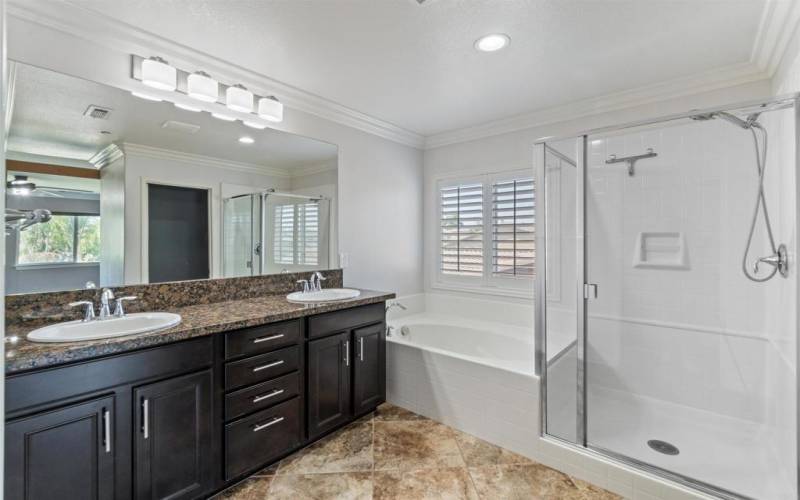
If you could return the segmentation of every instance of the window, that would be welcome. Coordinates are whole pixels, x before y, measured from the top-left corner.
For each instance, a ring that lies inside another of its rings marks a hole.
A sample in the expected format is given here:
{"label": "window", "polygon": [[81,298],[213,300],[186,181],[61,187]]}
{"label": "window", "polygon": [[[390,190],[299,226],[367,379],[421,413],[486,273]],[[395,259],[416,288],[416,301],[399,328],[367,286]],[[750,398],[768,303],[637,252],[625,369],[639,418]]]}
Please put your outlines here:
{"label": "window", "polygon": [[535,263],[535,201],[533,185],[533,178],[519,178],[494,183],[492,187],[492,271],[495,276],[533,276]]}
{"label": "window", "polygon": [[320,219],[319,204],[314,202],[307,203],[276,205],[274,209],[273,227],[274,233],[274,262],[278,264],[297,265],[318,265],[319,260],[320,228],[319,223]]}
{"label": "window", "polygon": [[441,211],[441,273],[446,274],[473,276],[481,276],[483,272],[483,183],[473,183],[446,187],[442,188],[440,201]]}
{"label": "window", "polygon": [[505,288],[530,288],[531,279],[535,273],[535,197],[534,180],[530,171],[518,171],[509,173],[486,175],[467,180],[441,182],[439,186],[440,243],[439,256],[439,280],[443,282],[460,283],[464,285]]}
{"label": "window", "polygon": [[93,215],[54,214],[47,223],[33,225],[18,234],[17,265],[58,264],[91,263],[100,262],[100,216]]}

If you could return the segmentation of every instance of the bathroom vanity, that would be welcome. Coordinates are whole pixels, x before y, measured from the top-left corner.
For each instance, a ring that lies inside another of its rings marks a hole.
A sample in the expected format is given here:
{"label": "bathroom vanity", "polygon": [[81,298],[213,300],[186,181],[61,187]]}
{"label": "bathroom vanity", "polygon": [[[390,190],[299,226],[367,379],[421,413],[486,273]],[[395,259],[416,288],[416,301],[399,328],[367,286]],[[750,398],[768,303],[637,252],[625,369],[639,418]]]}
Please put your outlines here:
{"label": "bathroom vanity", "polygon": [[[64,344],[27,346],[35,368],[11,372],[6,379],[6,471],[5,494],[6,499],[85,498],[204,498],[375,409],[385,398],[385,301],[394,295],[364,291],[357,300],[308,306],[291,304],[282,296],[273,295],[244,300],[237,311],[237,301],[188,306],[180,310],[185,321],[178,327],[148,336],[95,343],[96,355],[85,349],[78,351],[83,359],[65,362]],[[24,349],[10,350],[12,356],[26,355]],[[248,326],[231,329],[231,325],[243,324]]]}

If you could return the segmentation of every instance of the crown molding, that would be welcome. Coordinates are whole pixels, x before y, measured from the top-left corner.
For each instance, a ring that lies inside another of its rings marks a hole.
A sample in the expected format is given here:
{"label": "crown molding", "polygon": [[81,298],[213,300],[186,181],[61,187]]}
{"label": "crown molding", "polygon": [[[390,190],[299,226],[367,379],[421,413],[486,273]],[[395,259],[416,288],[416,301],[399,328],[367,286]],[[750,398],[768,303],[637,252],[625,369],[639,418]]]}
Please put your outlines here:
{"label": "crown molding", "polygon": [[298,177],[318,174],[330,171],[334,171],[338,168],[336,160],[329,160],[302,166],[294,167],[289,170],[291,177],[295,178]]}
{"label": "crown molding", "polygon": [[154,159],[160,159],[188,163],[197,166],[198,165],[235,171],[286,178],[291,177],[290,170],[282,168],[265,166],[188,153],[132,143],[122,143],[122,149],[126,156],[132,155]]}
{"label": "crown molding", "polygon": [[426,137],[425,150],[518,131],[551,124],[658,102],[671,99],[767,79],[768,75],[749,62],[716,69],[699,75],[684,77],[603,96],[576,101],[475,126],[436,134]]}
{"label": "crown molding", "polygon": [[226,61],[222,59],[133,26],[94,10],[65,1],[58,2],[26,0],[24,4],[18,1],[8,2],[6,8],[8,16],[44,26],[128,54],[158,54],[172,61],[180,61],[188,67],[195,67],[224,76],[226,80],[241,82],[250,89],[268,95],[276,95],[287,108],[297,110],[411,147],[420,148],[424,145],[424,136],[352,109],[332,101],[271,78],[263,74]]}
{"label": "crown molding", "polygon": [[800,26],[800,1],[794,0],[768,0],[764,8],[749,61],[771,77],[775,74],[786,51],[791,38]]}

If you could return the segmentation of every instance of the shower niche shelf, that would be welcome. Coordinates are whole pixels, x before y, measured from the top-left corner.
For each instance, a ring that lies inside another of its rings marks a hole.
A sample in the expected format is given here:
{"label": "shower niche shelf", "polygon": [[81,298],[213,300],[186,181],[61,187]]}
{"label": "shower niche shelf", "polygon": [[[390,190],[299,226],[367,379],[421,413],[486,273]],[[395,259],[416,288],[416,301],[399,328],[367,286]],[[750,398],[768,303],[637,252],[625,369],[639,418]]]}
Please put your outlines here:
{"label": "shower niche shelf", "polygon": [[669,269],[682,270],[689,269],[688,254],[684,234],[680,232],[640,232],[637,236],[634,252],[633,267],[638,268]]}

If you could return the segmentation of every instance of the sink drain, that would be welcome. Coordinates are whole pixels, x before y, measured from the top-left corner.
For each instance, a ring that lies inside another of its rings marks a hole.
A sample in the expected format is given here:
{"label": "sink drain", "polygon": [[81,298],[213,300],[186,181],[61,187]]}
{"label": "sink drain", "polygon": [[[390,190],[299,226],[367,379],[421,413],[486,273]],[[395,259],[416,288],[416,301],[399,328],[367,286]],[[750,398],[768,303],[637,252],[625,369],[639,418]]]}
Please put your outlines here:
{"label": "sink drain", "polygon": [[658,440],[649,440],[647,443],[649,447],[657,452],[668,455],[678,455],[680,452],[678,448],[672,444],[664,441]]}

